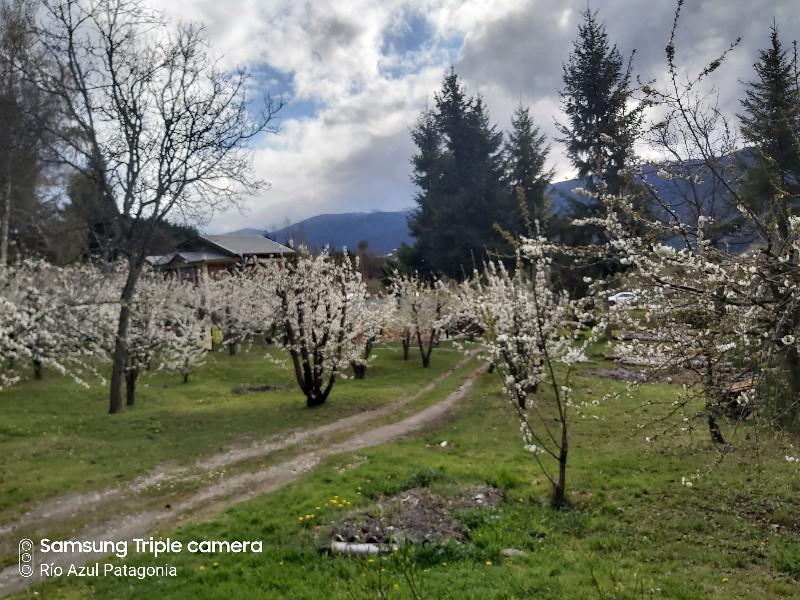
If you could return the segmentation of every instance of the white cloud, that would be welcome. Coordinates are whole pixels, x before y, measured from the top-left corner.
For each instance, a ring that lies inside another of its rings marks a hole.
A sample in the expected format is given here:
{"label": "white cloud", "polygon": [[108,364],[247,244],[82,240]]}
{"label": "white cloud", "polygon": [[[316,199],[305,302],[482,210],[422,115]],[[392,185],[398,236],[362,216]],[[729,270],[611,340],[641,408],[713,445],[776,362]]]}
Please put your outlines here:
{"label": "white cloud", "polygon": [[[374,0],[293,2],[289,0],[152,0],[173,18],[205,22],[214,53],[224,55],[224,65],[245,64],[255,68],[266,65],[290,78],[293,99],[318,108],[314,114],[283,119],[280,134],[265,137],[254,153],[259,175],[273,184],[271,190],[246,201],[247,215],[232,212],[217,216],[208,227],[218,231],[243,227],[269,227],[323,212],[402,208],[413,204],[409,159],[413,151],[408,132],[422,108],[437,89],[448,63],[455,62],[470,90],[485,96],[495,123],[507,130],[510,113],[519,101],[531,106],[538,123],[551,138],[556,134],[553,122],[559,111],[557,91],[561,83],[561,65],[569,53],[584,0],[555,3],[544,0]],[[748,79],[757,48],[765,45],[774,14],[785,41],[800,37],[800,15],[792,0],[707,0],[687,2],[679,38],[679,59],[698,69],[740,34],[744,42],[715,77],[723,98],[737,98],[741,79]],[[637,48],[635,70],[646,78],[664,77],[663,56],[675,4],[645,0],[609,0],[598,7],[611,36],[625,54]],[[412,23],[428,22],[423,36],[410,49],[388,41],[414,37]],[[560,176],[571,173],[558,144],[553,145],[553,158]],[[735,100],[725,106],[730,113],[736,110]]]}

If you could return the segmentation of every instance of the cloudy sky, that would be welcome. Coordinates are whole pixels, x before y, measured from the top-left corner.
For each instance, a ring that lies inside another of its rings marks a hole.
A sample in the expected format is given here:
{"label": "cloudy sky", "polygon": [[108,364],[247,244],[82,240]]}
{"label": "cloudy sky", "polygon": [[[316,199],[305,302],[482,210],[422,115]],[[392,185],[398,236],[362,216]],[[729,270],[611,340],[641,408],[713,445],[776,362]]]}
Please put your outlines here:
{"label": "cloudy sky", "polygon": [[[258,175],[272,184],[269,190],[245,201],[245,212],[231,211],[216,216],[205,228],[213,233],[248,227],[272,229],[319,213],[401,209],[413,205],[413,188],[409,181],[409,158],[413,152],[408,130],[438,87],[445,69],[453,63],[472,93],[482,93],[498,126],[507,130],[514,106],[521,102],[530,106],[543,131],[554,137],[562,63],[567,59],[586,0],[372,0],[154,0],[174,18],[201,21],[207,25],[211,44],[227,65],[246,65],[253,73],[256,88],[288,100],[280,115],[280,132],[260,139],[254,150]],[[800,14],[795,0],[686,0],[678,40],[679,63],[698,69],[739,36],[743,40],[714,80],[732,113],[744,79],[749,79],[757,49],[766,46],[773,16],[785,41],[800,38]],[[634,70],[645,78],[664,78],[664,51],[674,11],[674,0],[593,0],[592,5],[606,22],[612,39],[624,54],[636,50]],[[553,143],[552,163],[561,179],[573,175],[557,144]]]}

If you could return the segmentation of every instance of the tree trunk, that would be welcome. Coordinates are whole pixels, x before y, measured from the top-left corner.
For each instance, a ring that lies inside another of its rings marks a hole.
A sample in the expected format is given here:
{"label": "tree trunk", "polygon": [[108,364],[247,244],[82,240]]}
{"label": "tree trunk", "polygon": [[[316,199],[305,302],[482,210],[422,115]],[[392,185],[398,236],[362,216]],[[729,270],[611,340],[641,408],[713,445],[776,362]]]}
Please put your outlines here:
{"label": "tree trunk", "polygon": [[566,496],[566,475],[568,452],[567,426],[565,420],[562,424],[562,429],[561,444],[558,461],[559,463],[559,471],[557,483],[553,486],[552,506],[556,508],[561,508],[567,505]]}
{"label": "tree trunk", "polygon": [[129,407],[134,406],[135,402],[136,383],[138,378],[139,372],[138,368],[134,367],[126,370],[125,376],[126,384],[126,405]]}
{"label": "tree trunk", "polygon": [[709,433],[713,442],[720,444],[725,444],[725,440],[713,412],[718,409],[720,405],[721,393],[720,386],[715,384],[715,373],[711,353],[705,350],[702,355],[705,361],[705,380],[704,384],[705,408]]}
{"label": "tree trunk", "polygon": [[313,393],[309,394],[306,394],[307,400],[307,408],[313,408],[321,406],[324,404],[327,398],[327,394],[319,393]]}
{"label": "tree trunk", "polygon": [[[6,174],[6,184],[4,192],[3,205],[3,212],[2,221],[0,224],[0,267],[4,268],[8,263],[9,223],[10,225],[11,203],[12,186],[11,175],[11,169],[9,164]],[[10,148],[6,150],[9,156],[8,162],[10,163],[12,153]]]}
{"label": "tree trunk", "polygon": [[236,355],[237,351],[237,342],[233,342],[229,343],[228,348],[229,356],[233,356]]}
{"label": "tree trunk", "polygon": [[365,379],[367,368],[367,364],[362,364],[352,363],[352,367],[355,379],[360,380]]}
{"label": "tree trunk", "polygon": [[189,369],[183,369],[182,374],[183,376],[182,383],[187,384],[189,381],[190,372]]}
{"label": "tree trunk", "polygon": [[410,334],[404,334],[404,337],[402,338],[403,360],[408,361],[410,358]]}
{"label": "tree trunk", "polygon": [[800,354],[795,346],[788,347],[785,358],[786,370],[788,373],[788,380],[790,399],[789,398],[790,406],[794,404],[800,394]]}
{"label": "tree trunk", "polygon": [[[7,154],[5,167],[6,183],[4,191],[2,220],[0,223],[0,268],[5,268],[8,263],[8,253],[11,209],[12,183],[12,157],[14,154],[13,149],[10,147],[14,138],[14,126],[9,126],[9,146],[6,150]],[[14,98],[13,67],[9,69],[6,84],[6,99]],[[12,61],[16,60],[16,53],[12,50],[12,55],[8,58]]]}
{"label": "tree trunk", "polygon": [[36,380],[41,380],[43,377],[43,373],[42,364],[41,360],[35,359],[33,360],[34,378]]}
{"label": "tree trunk", "polygon": [[125,375],[125,370],[127,362],[127,339],[130,317],[130,305],[135,292],[135,288],[143,266],[141,261],[129,261],[128,274],[120,299],[120,312],[113,356],[112,373],[109,394],[109,413],[113,414],[119,412],[122,408],[122,381]]}
{"label": "tree trunk", "polygon": [[718,444],[724,444],[726,443],[719,426],[713,414],[708,410],[707,415],[708,428],[712,439],[712,441]]}
{"label": "tree trunk", "polygon": [[426,348],[419,330],[419,328],[416,333],[417,341],[421,356],[423,368],[430,368],[430,359],[436,336],[435,332],[432,330]]}

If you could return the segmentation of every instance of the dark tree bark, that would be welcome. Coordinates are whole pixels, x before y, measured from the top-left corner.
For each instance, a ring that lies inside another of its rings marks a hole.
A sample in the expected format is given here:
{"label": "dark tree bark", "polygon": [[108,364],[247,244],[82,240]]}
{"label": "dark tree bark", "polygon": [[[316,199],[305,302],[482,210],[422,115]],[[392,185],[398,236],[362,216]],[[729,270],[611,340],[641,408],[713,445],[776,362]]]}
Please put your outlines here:
{"label": "dark tree bark", "polygon": [[437,335],[435,331],[431,330],[429,337],[427,341],[427,346],[424,342],[419,328],[416,329],[416,334],[418,345],[420,351],[423,368],[430,368],[430,361],[432,350],[437,341]]}
{"label": "dark tree bark", "polygon": [[567,503],[566,498],[566,476],[568,453],[568,446],[567,425],[565,420],[562,420],[562,431],[560,448],[558,460],[559,466],[559,472],[557,481],[553,488],[552,505],[557,508],[565,507]]}
{"label": "dark tree bark", "polygon": [[130,407],[134,406],[135,402],[136,385],[139,374],[139,370],[136,366],[125,370],[126,394],[126,405]]}
{"label": "dark tree bark", "polygon": [[351,367],[352,367],[355,379],[360,380],[366,379],[365,378],[368,366],[368,362],[374,345],[374,339],[370,339],[365,344],[363,356],[364,363],[351,362]]}
{"label": "dark tree bark", "polygon": [[714,416],[711,412],[708,412],[707,417],[708,426],[709,432],[711,436],[712,441],[718,444],[726,444],[725,440],[720,428]]}
{"label": "dark tree bark", "polygon": [[410,329],[406,328],[403,333],[402,343],[403,353],[403,360],[408,361],[410,358],[411,334]]}
{"label": "dark tree bark", "polygon": [[[129,267],[125,285],[120,298],[120,311],[113,356],[112,372],[109,395],[109,413],[114,414],[122,410],[122,381],[125,376],[125,369],[128,357],[127,341],[130,318],[130,306],[135,293],[135,288],[142,270],[143,264],[137,261],[129,262]],[[128,406],[133,404],[129,401]]]}
{"label": "dark tree bark", "polygon": [[33,360],[34,378],[36,380],[41,380],[43,377],[43,366],[41,360],[35,359]]}

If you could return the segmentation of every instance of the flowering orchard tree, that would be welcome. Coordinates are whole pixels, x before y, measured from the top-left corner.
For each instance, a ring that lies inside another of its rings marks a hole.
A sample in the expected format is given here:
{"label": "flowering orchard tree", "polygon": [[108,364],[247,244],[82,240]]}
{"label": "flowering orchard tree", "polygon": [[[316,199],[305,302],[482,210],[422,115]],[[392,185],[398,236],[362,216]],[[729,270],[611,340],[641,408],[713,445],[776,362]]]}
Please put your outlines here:
{"label": "flowering orchard tree", "polygon": [[352,353],[354,357],[351,361],[351,365],[355,379],[364,379],[366,374],[369,363],[373,357],[372,351],[376,342],[380,339],[386,326],[390,323],[394,313],[395,308],[393,300],[378,296],[372,297],[364,295],[354,299],[353,307],[354,319],[354,331],[350,339],[356,347]]}
{"label": "flowering orchard tree", "polygon": [[432,351],[451,322],[450,306],[454,295],[442,280],[426,281],[417,274],[405,275],[395,271],[392,280],[392,292],[397,302],[396,320],[416,343],[420,352],[423,367],[428,368]]}
{"label": "flowering orchard tree", "polygon": [[42,379],[44,366],[71,377],[81,384],[86,385],[84,377],[87,372],[96,375],[93,362],[104,355],[104,348],[109,342],[108,322],[101,317],[109,313],[109,304],[103,302],[104,274],[90,265],[60,268],[39,260],[27,260],[18,264],[4,268],[0,274],[0,320],[0,345],[2,353],[2,383],[8,385],[18,380],[22,364],[30,361],[35,379]]}
{"label": "flowering orchard tree", "polygon": [[165,280],[157,274],[148,272],[142,276],[130,306],[130,326],[126,342],[127,358],[124,371],[126,396],[126,406],[135,405],[136,386],[142,372],[151,370],[155,354],[166,345],[167,331],[164,317],[169,296]]}
{"label": "flowering orchard tree", "polygon": [[[645,309],[644,320],[619,310],[617,319],[634,329],[647,329],[648,341],[635,340],[619,347],[624,354],[655,357],[659,365],[693,369],[697,374],[696,392],[668,405],[668,414],[681,416],[679,427],[689,428],[696,419],[706,422],[712,441],[725,443],[719,416],[767,416],[771,422],[795,427],[800,424],[800,219],[789,200],[798,196],[797,176],[772,177],[768,193],[757,203],[752,192],[753,178],[731,156],[732,143],[729,127],[718,108],[699,92],[704,82],[722,66],[726,52],[686,84],[676,63],[675,35],[681,6],[680,2],[667,51],[669,83],[665,90],[645,89],[659,106],[659,121],[653,125],[658,150],[669,158],[657,166],[661,179],[691,180],[695,183],[704,179],[724,192],[727,209],[683,215],[665,200],[642,169],[632,169],[628,176],[635,177],[651,200],[651,211],[638,211],[630,194],[610,194],[602,184],[596,192],[606,209],[603,217],[583,222],[603,226],[610,242],[602,249],[631,270],[629,277],[637,283]],[[800,119],[786,119],[786,134],[794,139],[794,146],[800,149]],[[772,165],[768,139],[755,150],[767,165]],[[701,166],[688,172],[684,165],[688,157]],[[695,398],[701,398],[702,411],[693,411]]]}
{"label": "flowering orchard tree", "polygon": [[161,351],[159,368],[180,373],[184,384],[188,383],[190,374],[193,369],[203,364],[211,343],[210,328],[210,320],[205,306],[206,300],[198,288],[188,283],[172,279],[164,283],[172,288],[172,300],[168,307],[166,326],[166,333]]}
{"label": "flowering orchard tree", "polygon": [[403,360],[407,361],[410,360],[410,353],[412,341],[412,321],[408,305],[402,301],[402,297],[398,295],[396,288],[393,282],[392,286],[391,303],[391,310],[388,324],[395,334],[399,334],[403,352]]}
{"label": "flowering orchard tree", "polygon": [[18,378],[15,368],[17,359],[22,355],[22,350],[18,342],[16,333],[18,325],[23,321],[23,316],[16,305],[4,295],[0,295],[0,361],[0,389],[8,387],[17,382]]}
{"label": "flowering orchard tree", "polygon": [[214,277],[204,277],[201,286],[206,299],[211,321],[222,330],[222,345],[227,348],[230,355],[235,355],[238,349],[245,340],[259,331],[269,330],[275,317],[276,297],[270,283],[263,280],[266,274],[265,270],[256,265],[242,265],[241,267]]}
{"label": "flowering orchard tree", "polygon": [[199,291],[190,283],[152,271],[144,271],[131,306],[131,316],[127,350],[128,361],[125,368],[126,391],[126,403],[129,407],[135,404],[136,383],[141,374],[155,367],[179,371],[187,382],[190,368],[201,362],[205,354],[204,339],[206,321],[201,315],[202,298]]}
{"label": "flowering orchard tree", "polygon": [[[543,239],[523,239],[518,250],[514,272],[510,273],[502,262],[488,262],[482,274],[474,274],[472,284],[462,287],[465,297],[471,295],[474,303],[472,313],[484,331],[484,342],[489,359],[503,378],[503,387],[519,420],[524,445],[534,458],[552,486],[552,504],[559,507],[566,502],[566,473],[569,447],[568,440],[569,411],[572,406],[570,380],[573,364],[584,359],[586,347],[597,338],[594,333],[580,342],[577,338],[580,328],[575,319],[580,305],[569,300],[566,294],[553,291],[549,283],[550,258],[547,253],[549,246]],[[557,462],[557,473],[549,465],[549,458]],[[548,392],[540,391],[540,384],[546,384]]]}
{"label": "flowering orchard tree", "polygon": [[342,375],[343,367],[359,359],[364,349],[356,340],[364,334],[365,329],[359,320],[365,313],[357,308],[366,301],[367,289],[357,264],[345,253],[341,259],[335,259],[326,252],[315,256],[301,247],[293,257],[262,262],[260,277],[269,294],[274,293],[278,302],[276,313],[281,333],[277,340],[290,354],[297,382],[306,397],[308,407],[316,407],[325,403],[337,378]]}

